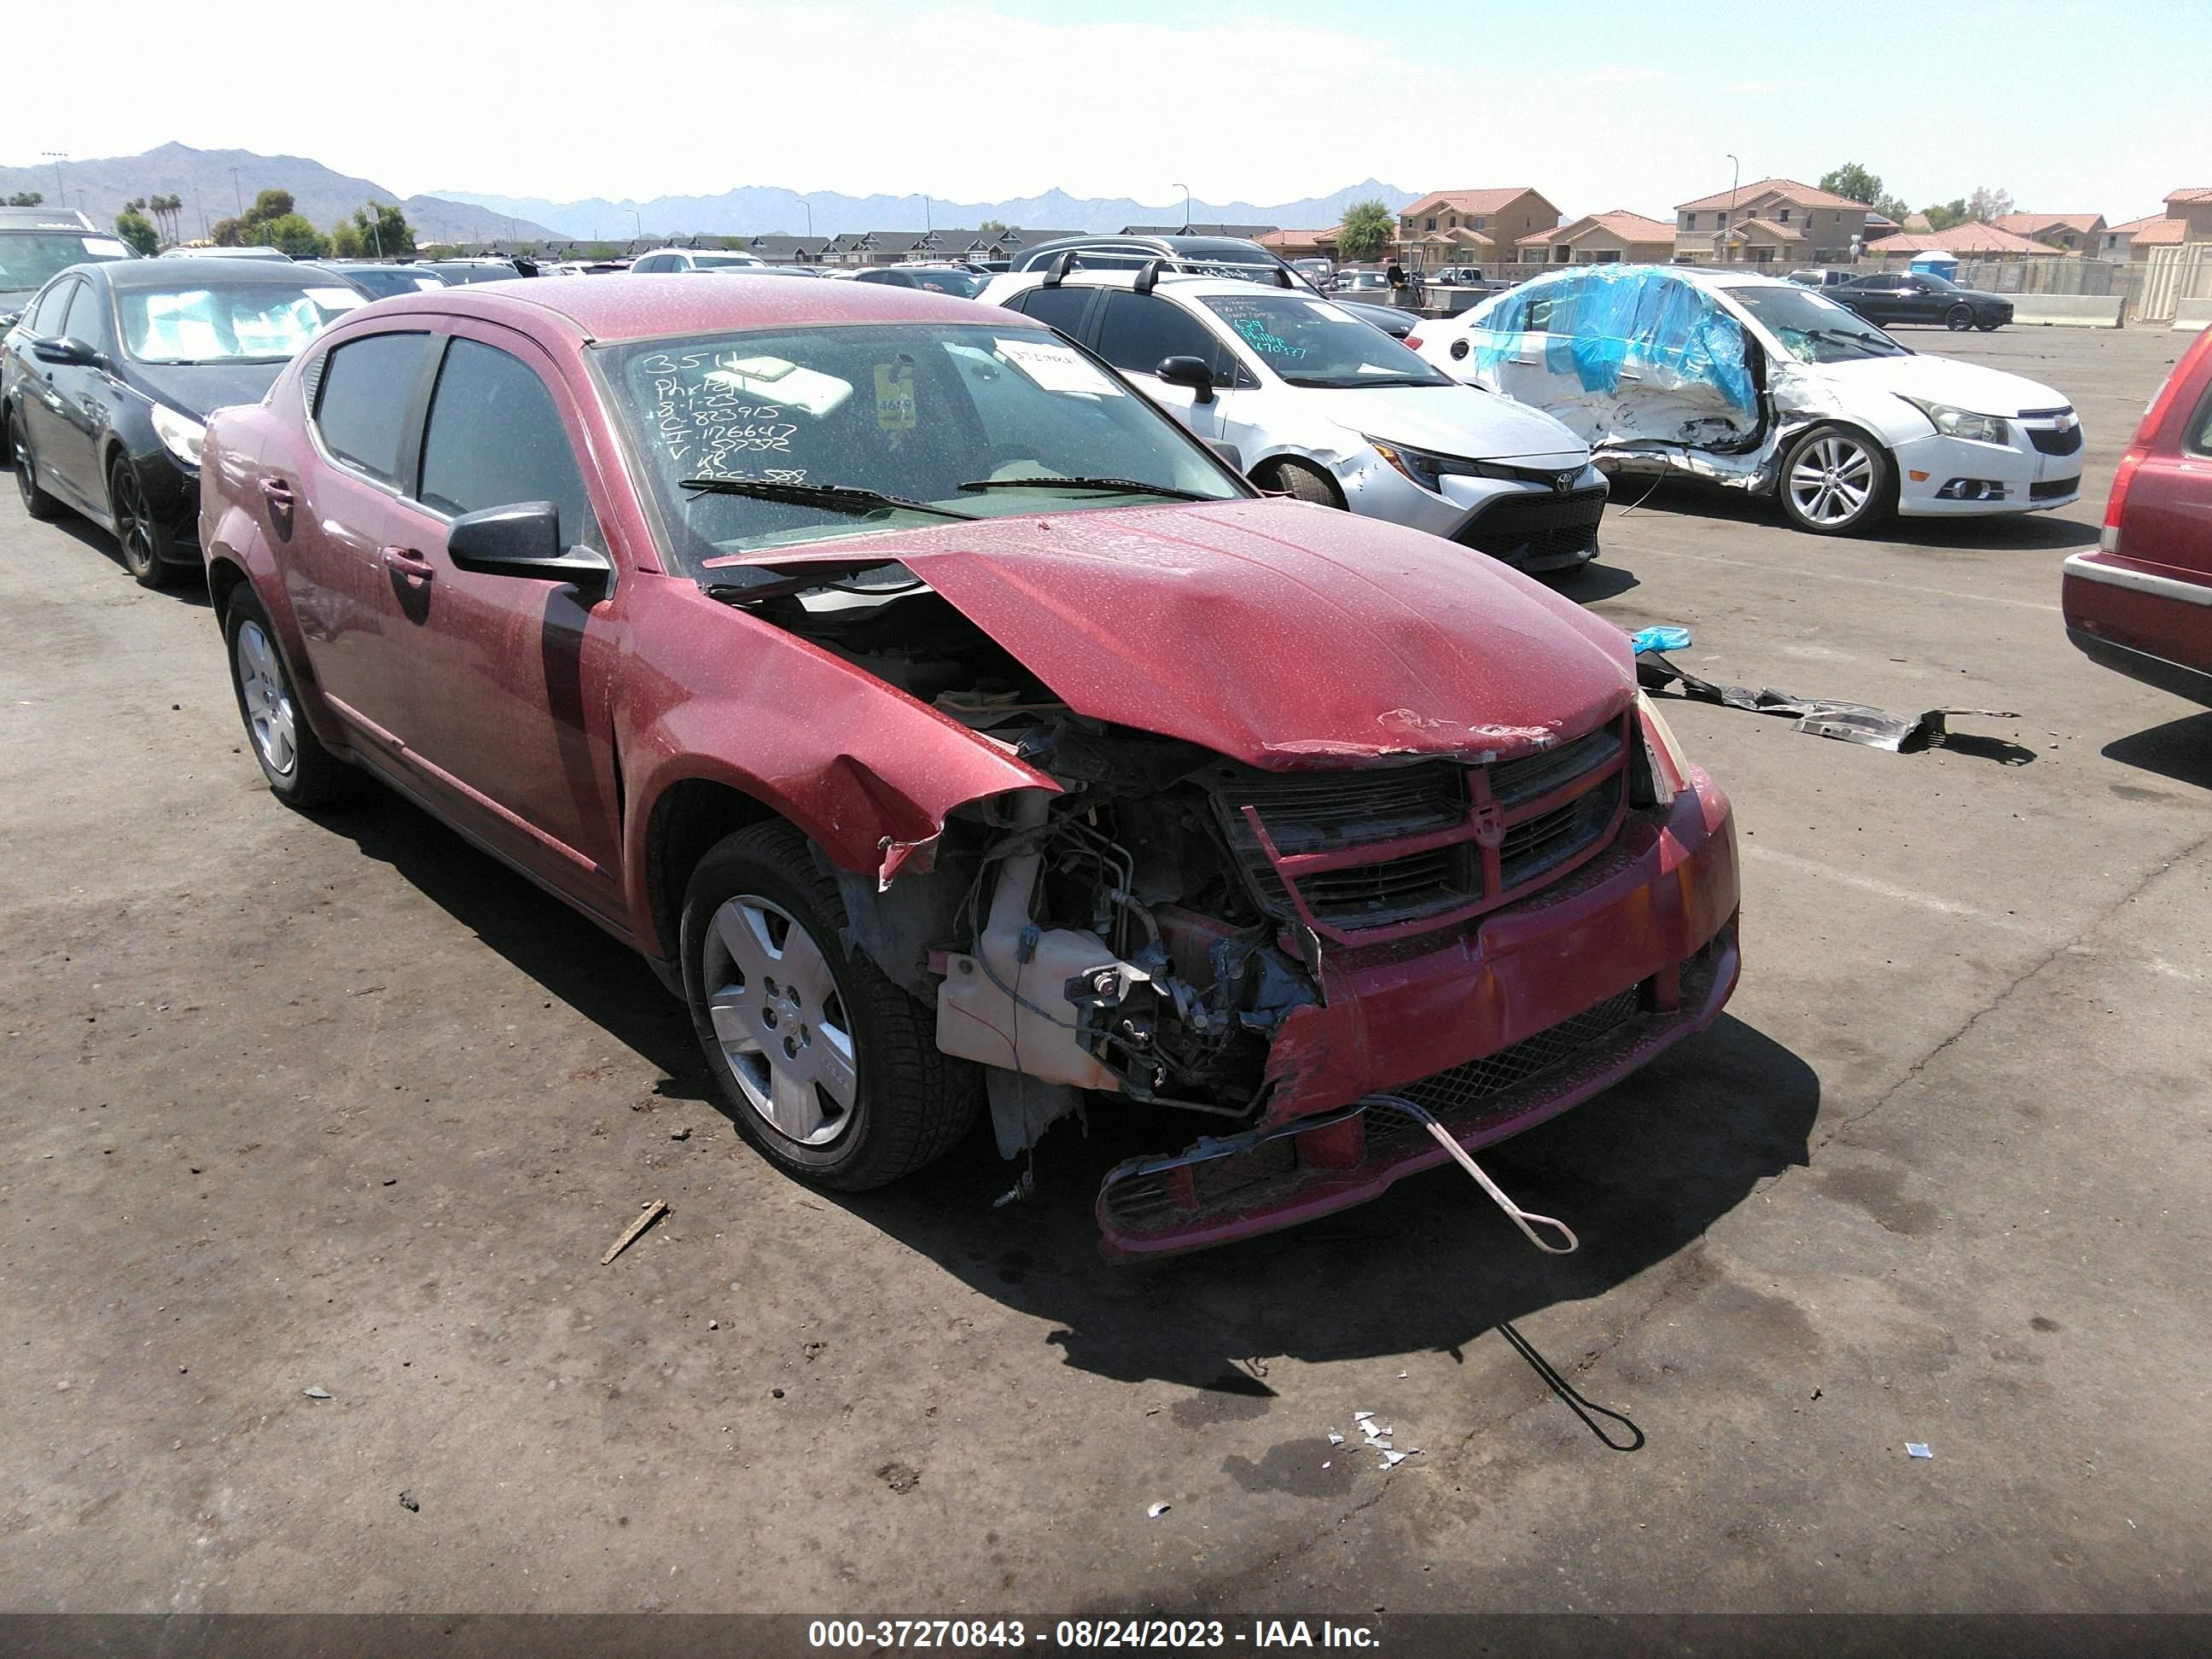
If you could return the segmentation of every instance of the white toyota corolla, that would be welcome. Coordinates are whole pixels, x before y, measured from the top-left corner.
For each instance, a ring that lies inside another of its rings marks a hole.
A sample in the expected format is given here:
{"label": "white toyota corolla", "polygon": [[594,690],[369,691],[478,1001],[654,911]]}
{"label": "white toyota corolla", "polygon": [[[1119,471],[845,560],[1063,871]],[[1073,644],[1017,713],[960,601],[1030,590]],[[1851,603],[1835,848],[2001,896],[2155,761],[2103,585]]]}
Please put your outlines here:
{"label": "white toyota corolla", "polygon": [[1504,394],[1556,416],[1591,445],[1598,463],[1612,474],[1684,472],[1777,499],[1792,524],[1817,534],[1868,529],[1890,514],[1942,516],[2038,511],[2070,504],[2079,497],[2084,437],[2070,401],[2049,386],[1983,366],[1914,352],[1855,313],[1803,285],[1735,270],[1600,264],[1538,277],[1449,320],[1419,329],[1420,356],[1461,380]]}
{"label": "white toyota corolla", "polygon": [[1263,488],[1437,533],[1529,573],[1570,569],[1595,557],[1608,483],[1591,463],[1589,447],[1559,422],[1505,398],[1459,384],[1382,331],[1309,291],[1238,279],[1170,273],[1163,269],[1086,271],[1057,261],[1054,269],[1000,276],[977,297],[1046,322],[1094,352]]}

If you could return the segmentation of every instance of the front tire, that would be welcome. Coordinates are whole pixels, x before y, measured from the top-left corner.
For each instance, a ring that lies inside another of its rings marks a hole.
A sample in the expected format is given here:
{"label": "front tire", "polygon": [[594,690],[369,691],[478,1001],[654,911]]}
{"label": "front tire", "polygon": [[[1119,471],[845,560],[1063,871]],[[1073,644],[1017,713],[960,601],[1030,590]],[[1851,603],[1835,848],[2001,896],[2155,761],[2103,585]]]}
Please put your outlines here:
{"label": "front tire", "polygon": [[64,510],[64,504],[36,483],[35,465],[28,436],[19,415],[11,412],[8,417],[6,435],[9,454],[25,512],[33,520],[46,521],[58,518]]}
{"label": "front tire", "polygon": [[1303,501],[1327,507],[1342,508],[1345,505],[1330,480],[1317,470],[1301,462],[1286,460],[1272,463],[1267,470],[1263,488]]}
{"label": "front tire", "polygon": [[1982,331],[1994,331],[2002,325],[2001,319],[1994,319],[1978,322],[1977,325]]}
{"label": "front tire", "polygon": [[931,1012],[842,942],[843,903],[801,832],[781,821],[756,825],[723,839],[701,861],[687,886],[679,938],[686,996],[702,1049],[740,1133],[775,1165],[833,1190],[860,1190],[888,1184],[931,1163],[954,1146],[974,1121],[981,1094],[976,1069],[938,1050]]}
{"label": "front tire", "polygon": [[1946,325],[1951,331],[1970,331],[1975,326],[1975,316],[1970,306],[1959,304],[1949,308],[1945,316]]}
{"label": "front tire", "polygon": [[328,804],[350,793],[359,775],[325,748],[299,711],[294,684],[266,613],[249,588],[240,586],[225,611],[224,623],[234,692],[252,750],[273,793],[290,806],[305,811]]}
{"label": "front tire", "polygon": [[1847,535],[1862,532],[1886,519],[1894,501],[1894,470],[1887,453],[1869,438],[1855,431],[1833,426],[1815,428],[1799,437],[1784,454],[1778,493],[1784,513],[1794,527],[1817,535]]}
{"label": "front tire", "polygon": [[152,517],[137,472],[127,457],[118,455],[109,471],[108,492],[115,536],[125,568],[142,586],[158,590],[173,580],[177,571],[168,557],[172,538]]}

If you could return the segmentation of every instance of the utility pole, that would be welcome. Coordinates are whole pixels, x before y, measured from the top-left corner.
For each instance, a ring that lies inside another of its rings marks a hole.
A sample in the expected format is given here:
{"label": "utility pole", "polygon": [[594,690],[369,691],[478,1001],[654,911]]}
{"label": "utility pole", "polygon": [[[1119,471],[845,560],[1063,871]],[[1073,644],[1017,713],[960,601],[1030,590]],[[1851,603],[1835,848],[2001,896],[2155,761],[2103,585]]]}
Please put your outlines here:
{"label": "utility pole", "polygon": [[930,199],[925,193],[919,197],[923,203],[925,212],[925,228],[926,234],[933,234],[930,211]]}
{"label": "utility pole", "polygon": [[238,216],[243,218],[242,190],[239,178],[239,169],[234,167],[229,169],[234,179],[234,198]]}
{"label": "utility pole", "polygon": [[1729,214],[1730,227],[1733,228],[1739,190],[1741,166],[1738,158],[1732,154],[1726,156],[1732,161],[1732,179]]}
{"label": "utility pole", "polygon": [[66,152],[41,152],[43,156],[54,161],[57,179],[57,203],[65,213],[68,209],[66,191],[64,183],[62,162],[69,158]]}
{"label": "utility pole", "polygon": [[210,223],[206,216],[201,193],[195,183],[194,192],[194,204],[197,214],[200,221],[202,232],[202,240],[205,240],[209,238]]}

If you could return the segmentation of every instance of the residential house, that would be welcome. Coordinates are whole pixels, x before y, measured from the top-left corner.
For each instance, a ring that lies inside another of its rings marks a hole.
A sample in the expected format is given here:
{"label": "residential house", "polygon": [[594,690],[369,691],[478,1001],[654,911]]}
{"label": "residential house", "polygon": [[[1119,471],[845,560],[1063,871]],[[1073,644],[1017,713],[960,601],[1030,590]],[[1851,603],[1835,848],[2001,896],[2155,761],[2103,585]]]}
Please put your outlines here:
{"label": "residential house", "polygon": [[2016,212],[1998,216],[1990,222],[1995,227],[2045,244],[2067,252],[2088,253],[2098,252],[2106,225],[2102,215],[2091,213],[2057,214]]}
{"label": "residential house", "polygon": [[1586,216],[1555,228],[1522,236],[1516,243],[1517,264],[1549,264],[1668,263],[1674,250],[1674,226],[1620,208],[1607,212]]}
{"label": "residential house", "polygon": [[2147,259],[2153,247],[2182,245],[2186,227],[2185,220],[2158,215],[2108,227],[2102,239],[2101,257],[2112,260],[2138,261]]}
{"label": "residential house", "polygon": [[1338,253],[1337,239],[1342,227],[1339,225],[1322,229],[1279,229],[1267,232],[1254,239],[1286,263],[1306,258],[1322,258],[1334,260]]}
{"label": "residential house", "polygon": [[1006,259],[1042,242],[1083,234],[1075,231],[1006,228],[991,230],[938,227],[921,233],[909,230],[845,233],[829,240],[819,262],[848,268],[887,266],[904,263]]}
{"label": "residential house", "polygon": [[1258,240],[1279,228],[1270,225],[1190,222],[1187,224],[1124,226],[1119,234],[1125,235],[1144,235],[1155,236],[1183,235],[1217,237]]}
{"label": "residential house", "polygon": [[1863,204],[1789,179],[1765,179],[1678,205],[1673,252],[1675,263],[1780,263],[1824,264],[1848,261],[1866,237],[1869,210]]}
{"label": "residential house", "polygon": [[2212,186],[2187,188],[2172,191],[2166,198],[2166,216],[2181,221],[2185,228],[2181,240],[2187,242],[2212,241]]}
{"label": "residential house", "polygon": [[1432,191],[1399,213],[1399,234],[1391,245],[1390,254],[1410,270],[1419,271],[1462,265],[1504,266],[1512,263],[1521,238],[1557,227],[1562,216],[1557,208],[1529,186]]}
{"label": "residential house", "polygon": [[831,238],[772,234],[726,239],[727,246],[754,254],[772,264],[820,264]]}
{"label": "residential house", "polygon": [[1965,260],[2015,262],[2064,257],[2058,248],[1985,222],[1968,222],[1936,233],[1903,233],[1886,237],[1866,246],[1863,258],[1886,262],[1907,263],[1917,254],[1935,252],[1948,252]]}

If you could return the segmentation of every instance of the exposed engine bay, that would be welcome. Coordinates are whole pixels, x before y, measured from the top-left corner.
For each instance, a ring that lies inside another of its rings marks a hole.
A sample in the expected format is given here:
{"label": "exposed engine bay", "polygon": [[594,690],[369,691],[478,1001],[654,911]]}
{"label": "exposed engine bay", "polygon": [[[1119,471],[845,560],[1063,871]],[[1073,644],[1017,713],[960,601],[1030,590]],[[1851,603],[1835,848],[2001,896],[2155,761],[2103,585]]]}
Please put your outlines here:
{"label": "exposed engine bay", "polygon": [[1097,1091],[1205,1115],[1218,1133],[1251,1127],[1266,1114],[1273,1041],[1294,1012],[1324,1001],[1323,948],[1360,947],[1437,929],[1526,890],[1604,843],[1620,823],[1640,751],[1629,715],[1552,749],[1482,767],[1437,757],[1262,771],[1190,743],[1080,715],[1003,647],[902,565],[881,564],[782,576],[756,567],[747,586],[712,590],[935,708],[1060,785],[988,798],[955,810],[925,855],[877,872],[836,872],[860,951],[936,1012],[938,1047],[983,1065],[1000,1152],[1013,1158]]}

